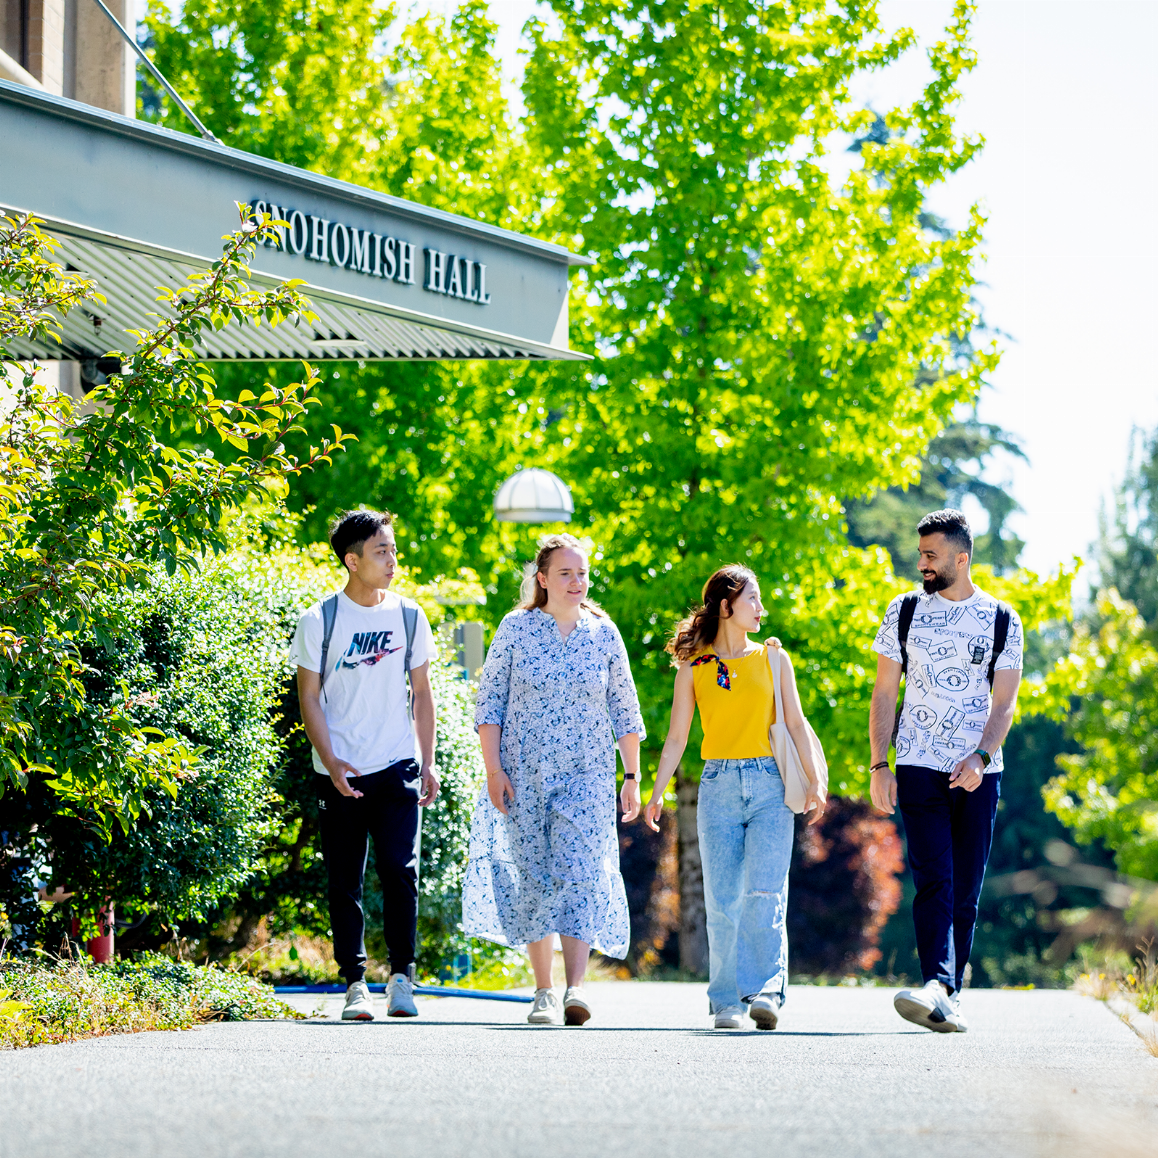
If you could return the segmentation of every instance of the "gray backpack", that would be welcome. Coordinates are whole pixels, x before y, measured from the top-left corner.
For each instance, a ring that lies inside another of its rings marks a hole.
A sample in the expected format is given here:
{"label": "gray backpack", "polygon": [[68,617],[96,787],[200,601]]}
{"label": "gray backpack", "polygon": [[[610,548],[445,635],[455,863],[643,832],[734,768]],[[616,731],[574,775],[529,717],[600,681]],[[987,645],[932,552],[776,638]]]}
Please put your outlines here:
{"label": "gray backpack", "polygon": [[[410,669],[418,612],[418,604],[404,597],[400,599],[406,640],[406,647],[404,661],[404,677],[408,691],[407,702],[408,716],[413,719],[413,691],[410,681]],[[319,673],[320,679],[320,688],[323,692],[327,673],[328,652],[334,629],[338,604],[338,595],[334,594],[322,603],[323,633]]]}

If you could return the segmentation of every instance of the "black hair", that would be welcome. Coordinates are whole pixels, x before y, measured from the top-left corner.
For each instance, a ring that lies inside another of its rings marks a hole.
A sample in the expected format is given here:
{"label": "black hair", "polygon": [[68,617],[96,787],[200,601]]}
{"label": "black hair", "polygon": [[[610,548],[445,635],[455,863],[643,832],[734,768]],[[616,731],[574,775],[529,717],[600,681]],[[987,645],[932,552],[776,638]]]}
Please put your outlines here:
{"label": "black hair", "polygon": [[918,534],[922,536],[939,533],[944,535],[947,541],[956,548],[958,552],[964,551],[972,558],[974,542],[972,532],[965,514],[959,510],[950,508],[929,513],[922,518],[917,527]]}
{"label": "black hair", "polygon": [[361,556],[364,543],[381,531],[392,527],[393,516],[388,512],[380,512],[361,508],[343,513],[336,518],[330,528],[330,543],[340,563],[345,567],[345,555],[351,551]]}

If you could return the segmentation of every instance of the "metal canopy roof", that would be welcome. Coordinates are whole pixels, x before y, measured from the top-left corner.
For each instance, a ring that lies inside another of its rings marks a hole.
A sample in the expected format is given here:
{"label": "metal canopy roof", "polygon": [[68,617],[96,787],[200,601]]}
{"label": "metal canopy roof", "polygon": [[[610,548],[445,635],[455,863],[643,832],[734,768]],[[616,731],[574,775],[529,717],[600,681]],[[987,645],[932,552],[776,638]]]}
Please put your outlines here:
{"label": "metal canopy roof", "polygon": [[252,263],[254,283],[267,285],[298,277],[319,318],[315,325],[229,326],[205,335],[197,356],[212,360],[586,358],[567,347],[568,268],[586,262],[563,248],[0,80],[0,210],[35,213],[62,245],[58,259],[94,278],[108,302],[76,309],[64,323],[63,345],[17,342],[12,353],[27,359],[91,359],[133,345],[125,330],[147,328],[164,307],[156,301],[158,286],[177,288],[220,255],[222,235],[237,227],[236,202],[259,203],[291,223],[279,248],[260,248]]}

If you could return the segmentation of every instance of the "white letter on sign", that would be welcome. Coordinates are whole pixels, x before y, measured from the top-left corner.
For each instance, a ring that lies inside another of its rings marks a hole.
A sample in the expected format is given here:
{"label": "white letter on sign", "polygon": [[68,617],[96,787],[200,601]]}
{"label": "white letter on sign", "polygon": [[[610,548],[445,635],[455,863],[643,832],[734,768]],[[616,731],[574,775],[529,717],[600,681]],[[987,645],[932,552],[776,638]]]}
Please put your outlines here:
{"label": "white letter on sign", "polygon": [[428,248],[426,252],[428,261],[427,274],[427,280],[424,288],[433,292],[446,294],[446,286],[447,255],[439,251]]}
{"label": "white letter on sign", "polygon": [[414,274],[413,269],[414,265],[415,247],[410,243],[399,240],[397,244],[398,248],[399,269],[396,281],[407,284],[414,284]]}
{"label": "white letter on sign", "polygon": [[331,222],[311,215],[311,247],[307,256],[311,259],[319,262],[328,263],[329,259],[329,229]]}

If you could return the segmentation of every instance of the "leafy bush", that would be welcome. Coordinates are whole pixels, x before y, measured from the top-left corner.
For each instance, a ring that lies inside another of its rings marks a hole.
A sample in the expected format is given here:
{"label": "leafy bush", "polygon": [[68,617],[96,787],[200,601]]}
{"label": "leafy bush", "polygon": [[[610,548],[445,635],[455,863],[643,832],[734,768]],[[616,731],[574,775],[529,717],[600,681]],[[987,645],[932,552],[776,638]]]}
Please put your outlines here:
{"label": "leafy bush", "polygon": [[299,1018],[303,1016],[275,996],[270,989],[251,977],[213,967],[198,967],[152,953],[133,961],[104,966],[77,961],[40,962],[11,960],[0,963],[0,1049],[61,1042],[106,1034],[188,1028],[205,1021],[265,1018]]}
{"label": "leafy bush", "polygon": [[[296,548],[277,549],[262,535],[260,554],[244,541],[224,558],[205,561],[194,574],[151,572],[145,585],[110,596],[119,606],[109,615],[119,626],[102,647],[84,648],[86,702],[98,709],[115,698],[126,704],[136,726],[180,738],[198,759],[171,792],[155,785],[141,793],[142,811],[134,825],[106,833],[56,809],[48,784],[34,779],[25,792],[0,797],[0,828],[7,830],[10,844],[43,842],[39,861],[0,891],[0,906],[20,911],[20,943],[57,945],[71,915],[90,917],[107,897],[120,913],[168,930],[187,922],[203,921],[243,886],[278,824],[272,775],[282,751],[274,720],[287,674],[284,624],[320,571],[308,553]],[[30,909],[30,874],[77,895],[72,908]]]}

